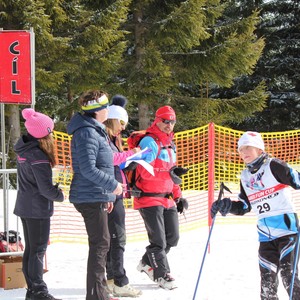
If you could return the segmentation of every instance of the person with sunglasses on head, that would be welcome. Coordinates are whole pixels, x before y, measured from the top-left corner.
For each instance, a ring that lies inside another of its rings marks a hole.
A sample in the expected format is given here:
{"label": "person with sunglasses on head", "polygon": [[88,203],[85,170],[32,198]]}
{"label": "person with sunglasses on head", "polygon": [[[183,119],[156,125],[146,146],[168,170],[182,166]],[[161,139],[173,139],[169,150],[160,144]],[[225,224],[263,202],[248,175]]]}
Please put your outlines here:
{"label": "person with sunglasses on head", "polygon": [[174,180],[174,174],[172,171],[176,165],[176,148],[173,139],[174,134],[173,130],[176,123],[176,114],[172,107],[168,106],[164,106],[159,108],[156,112],[154,121],[146,131],[146,135],[140,141],[139,145],[143,150],[147,147],[152,150],[147,155],[144,160],[153,166],[154,176],[139,164],[136,168],[136,188],[139,192],[138,196],[134,197],[134,209],[137,209],[142,217],[148,234],[149,244],[146,248],[146,251],[142,257],[137,268],[141,272],[145,272],[149,278],[157,283],[159,287],[170,290],[176,287],[175,280],[171,275],[167,255],[172,247],[176,247],[179,240],[179,225],[178,212],[183,213],[188,207],[188,203],[186,199],[182,198],[181,190],[179,185],[180,181]]}
{"label": "person with sunglasses on head", "polygon": [[54,212],[54,205],[53,201],[61,202],[64,200],[64,196],[57,184],[54,185],[52,179],[52,169],[56,163],[54,144],[54,140],[52,134],[54,127],[54,121],[47,115],[37,112],[31,108],[22,109],[22,115],[25,120],[25,126],[27,130],[27,134],[22,135],[17,142],[14,147],[17,157],[18,193],[14,210],[14,214],[20,217],[22,223],[25,241],[25,249],[22,260],[22,269],[25,279],[27,285],[26,300],[59,300],[50,294],[46,283],[43,278],[44,270],[43,261],[48,245],[50,233],[50,219]]}
{"label": "person with sunglasses on head", "polygon": [[[107,284],[109,292],[115,296],[122,297],[139,297],[142,293],[140,290],[136,289],[129,285],[129,281],[124,266],[124,254],[126,241],[125,218],[125,210],[123,202],[123,199],[126,194],[126,190],[124,193],[117,196],[112,212],[108,216],[108,223],[111,240],[110,247],[107,257],[106,269],[107,279]],[[123,95],[115,95],[112,99],[112,103],[109,107],[108,118],[104,122],[110,141],[110,145],[114,155],[114,167],[115,177],[119,182],[123,184],[124,189],[128,190],[127,185],[127,181],[125,175],[119,166],[122,163],[130,156],[141,151],[139,147],[127,151],[123,151],[123,145],[121,133],[125,128],[128,122],[128,114],[124,107],[126,106],[127,100]]]}
{"label": "person with sunglasses on head", "polygon": [[79,99],[79,103],[83,113],[76,113],[72,118],[67,126],[67,130],[68,134],[72,135],[71,148],[73,175],[70,191],[69,199],[76,209],[83,217],[88,237],[89,251],[87,267],[86,294],[86,300],[109,300],[114,299],[108,294],[105,273],[106,265],[106,258],[110,243],[110,236],[108,226],[108,214],[112,211],[116,196],[122,194],[122,184],[117,181],[114,175],[113,154],[108,136],[103,122],[107,119],[108,113],[108,100],[107,96],[103,91],[97,90],[92,90],[84,93]]}

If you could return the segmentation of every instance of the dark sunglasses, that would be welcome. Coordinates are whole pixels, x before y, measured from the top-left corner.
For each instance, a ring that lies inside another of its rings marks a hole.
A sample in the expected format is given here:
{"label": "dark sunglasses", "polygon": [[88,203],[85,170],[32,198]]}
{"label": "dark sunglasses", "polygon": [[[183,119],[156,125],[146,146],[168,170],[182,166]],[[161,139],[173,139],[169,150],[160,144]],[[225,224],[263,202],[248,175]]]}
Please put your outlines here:
{"label": "dark sunglasses", "polygon": [[164,124],[169,124],[174,125],[176,122],[176,120],[171,120],[161,119]]}

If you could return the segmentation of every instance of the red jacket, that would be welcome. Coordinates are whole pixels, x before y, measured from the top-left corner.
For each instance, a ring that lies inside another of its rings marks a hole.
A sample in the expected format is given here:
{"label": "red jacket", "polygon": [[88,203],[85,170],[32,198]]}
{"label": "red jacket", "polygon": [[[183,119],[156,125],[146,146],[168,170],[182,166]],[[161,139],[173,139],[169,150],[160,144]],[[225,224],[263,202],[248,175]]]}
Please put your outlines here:
{"label": "red jacket", "polygon": [[145,196],[138,198],[134,198],[134,209],[138,209],[146,207],[157,206],[164,206],[165,208],[169,208],[175,205],[174,199],[181,197],[181,191],[180,186],[174,183],[171,178],[169,171],[176,163],[176,157],[175,146],[172,140],[173,138],[173,132],[170,136],[160,130],[154,123],[152,126],[148,128],[146,132],[149,133],[140,142],[139,146],[143,149],[147,147],[152,149],[145,159],[145,160],[153,166],[155,176],[152,175],[140,165],[137,166],[136,173],[136,186],[145,193],[166,194],[173,194],[173,197],[153,196]]}

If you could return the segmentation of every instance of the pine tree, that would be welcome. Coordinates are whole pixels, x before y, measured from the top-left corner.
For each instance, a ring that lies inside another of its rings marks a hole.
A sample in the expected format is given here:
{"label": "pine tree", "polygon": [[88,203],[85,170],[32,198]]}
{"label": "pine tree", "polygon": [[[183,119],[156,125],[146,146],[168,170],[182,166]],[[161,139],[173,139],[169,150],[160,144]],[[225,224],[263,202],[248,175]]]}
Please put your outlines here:
{"label": "pine tree", "polygon": [[[48,97],[55,96],[56,101],[60,101],[59,106],[58,115],[65,116],[66,123],[75,109],[78,109],[76,99],[83,91],[94,88],[98,89],[101,88],[105,90],[115,75],[114,71],[116,70],[121,62],[126,43],[124,40],[125,31],[119,28],[122,23],[126,20],[130,0],[117,0],[110,3],[107,1],[85,1],[73,0],[71,1],[61,1],[61,6],[66,17],[62,19],[56,19],[55,11],[51,15],[53,20],[52,27],[53,35],[59,39],[64,39],[63,47],[54,50],[50,60],[46,62],[47,70],[52,70],[45,74],[42,90],[47,91],[51,91],[43,94],[42,106],[51,104]],[[51,80],[53,74],[59,74],[56,76]],[[54,83],[55,87],[48,85]],[[69,112],[66,116],[65,112]]]}
{"label": "pine tree", "polygon": [[[4,29],[11,25],[7,20],[14,19],[15,28],[24,29],[34,27],[37,42],[36,57],[37,109],[43,108],[43,112],[54,115],[58,118],[68,120],[68,112],[74,111],[77,95],[88,88],[102,87],[114,93],[121,92],[130,99],[132,114],[137,111],[140,128],[145,128],[156,108],[161,105],[170,104],[176,109],[181,120],[176,128],[180,130],[202,125],[210,121],[243,120],[247,115],[263,109],[266,95],[263,88],[263,84],[259,82],[250,89],[227,99],[213,94],[214,86],[230,87],[237,76],[251,73],[263,49],[263,40],[257,38],[254,32],[258,21],[257,11],[251,12],[244,18],[231,19],[223,13],[229,3],[218,0],[190,0],[186,1],[174,0],[165,1],[157,0],[74,0],[0,1],[2,14],[0,22]],[[6,13],[7,19],[2,18]],[[226,111],[230,108],[230,114]]]}
{"label": "pine tree", "polygon": [[[223,15],[227,3],[222,3],[217,0],[164,1],[152,0],[133,0],[131,8],[132,13],[128,18],[125,29],[129,31],[128,37],[128,47],[121,75],[123,91],[129,96],[134,105],[134,109],[138,114],[139,128],[146,128],[149,124],[149,120],[157,107],[166,104],[171,104],[183,118],[181,122],[176,126],[177,130],[199,126],[210,121],[242,120],[249,114],[263,109],[266,97],[262,83],[241,95],[229,100],[217,98],[211,93],[213,86],[231,87],[235,78],[244,74],[251,74],[264,46],[263,38],[258,40],[254,32],[259,21],[257,12],[253,12],[243,19],[231,19]],[[239,105],[234,105],[234,100],[243,104],[243,110],[239,111]],[[226,113],[227,106],[231,107],[230,114]]]}
{"label": "pine tree", "polygon": [[300,67],[299,51],[300,39],[300,6],[299,1],[294,0],[286,1],[253,1],[245,0],[243,1],[232,1],[231,9],[230,13],[236,15],[242,15],[255,8],[260,10],[260,15],[261,21],[256,32],[258,36],[263,36],[266,44],[263,53],[256,66],[253,75],[239,78],[236,82],[235,88],[225,91],[223,90],[220,96],[229,95],[237,95],[239,91],[252,88],[258,82],[263,81],[266,83],[268,95],[267,107],[261,112],[255,113],[254,117],[248,117],[245,122],[232,124],[235,128],[244,129],[253,129],[261,131],[278,131],[296,129],[300,127],[300,75],[299,71]]}
{"label": "pine tree", "polygon": [[[53,40],[53,37],[50,32],[50,28],[51,22],[48,15],[45,12],[45,1],[15,0],[0,0],[0,27],[4,30],[29,30],[31,27],[36,28],[35,33],[36,47],[40,50],[49,48]],[[12,148],[19,136],[21,131],[19,111],[19,106],[10,104],[5,106],[6,118],[6,136],[8,153],[7,168],[15,166],[15,155]],[[38,56],[37,55],[36,63],[38,69],[39,63]]]}
{"label": "pine tree", "polygon": [[[120,25],[127,19],[129,0],[119,0],[107,2],[105,6],[103,0],[100,7],[95,7],[95,2],[91,1],[70,0],[66,1],[60,0],[12,0],[0,0],[0,27],[6,30],[28,30],[32,27],[35,33],[36,93],[36,110],[41,111],[60,120],[67,122],[77,104],[75,100],[78,95],[87,89],[105,87],[111,79],[120,62],[125,48],[124,31],[119,29]],[[19,129],[19,107],[15,105],[9,105],[6,109],[8,113],[8,125]],[[12,146],[20,135],[20,130],[14,130],[14,138],[10,139],[10,156],[14,162]],[[65,130],[65,124],[56,123],[56,130]]]}

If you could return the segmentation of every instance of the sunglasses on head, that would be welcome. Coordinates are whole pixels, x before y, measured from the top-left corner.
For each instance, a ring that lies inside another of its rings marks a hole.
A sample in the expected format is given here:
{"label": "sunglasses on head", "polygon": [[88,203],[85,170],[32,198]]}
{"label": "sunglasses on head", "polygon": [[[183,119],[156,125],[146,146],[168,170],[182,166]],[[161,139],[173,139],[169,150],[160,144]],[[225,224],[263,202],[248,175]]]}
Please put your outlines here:
{"label": "sunglasses on head", "polygon": [[102,96],[96,99],[93,99],[88,101],[83,105],[81,106],[82,110],[86,111],[95,109],[103,107],[103,108],[107,108],[108,104],[109,104],[107,96],[104,93]]}
{"label": "sunglasses on head", "polygon": [[171,120],[161,119],[164,124],[169,124],[174,125],[176,122],[176,120]]}
{"label": "sunglasses on head", "polygon": [[96,99],[90,100],[88,101],[86,105],[90,105],[98,103],[98,104],[102,105],[106,105],[107,104],[108,106],[108,99],[106,95],[105,94],[100,97]]}

